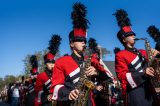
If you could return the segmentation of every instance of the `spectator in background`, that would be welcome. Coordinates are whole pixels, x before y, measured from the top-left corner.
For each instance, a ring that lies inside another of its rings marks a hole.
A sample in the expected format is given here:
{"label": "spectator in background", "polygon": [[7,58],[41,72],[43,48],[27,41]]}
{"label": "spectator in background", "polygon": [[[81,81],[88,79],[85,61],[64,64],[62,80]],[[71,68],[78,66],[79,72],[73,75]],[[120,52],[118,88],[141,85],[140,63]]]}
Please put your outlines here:
{"label": "spectator in background", "polygon": [[12,106],[19,106],[19,99],[20,95],[19,88],[19,83],[15,83],[11,88],[12,92],[11,105]]}
{"label": "spectator in background", "polygon": [[12,92],[11,88],[13,84],[14,83],[10,83],[8,89],[7,93],[8,99],[7,103],[11,104],[11,100]]}

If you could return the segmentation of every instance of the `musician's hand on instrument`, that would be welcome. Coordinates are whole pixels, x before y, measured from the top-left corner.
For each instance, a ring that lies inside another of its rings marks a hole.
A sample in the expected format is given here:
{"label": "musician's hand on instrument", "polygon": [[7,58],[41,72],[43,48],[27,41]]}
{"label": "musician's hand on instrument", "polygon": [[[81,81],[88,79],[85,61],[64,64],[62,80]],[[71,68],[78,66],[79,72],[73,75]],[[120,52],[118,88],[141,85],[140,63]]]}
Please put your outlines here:
{"label": "musician's hand on instrument", "polygon": [[47,96],[47,100],[50,101],[52,101],[52,96],[54,95],[50,94]]}
{"label": "musician's hand on instrument", "polygon": [[97,75],[98,74],[96,70],[93,66],[91,66],[87,68],[85,72],[87,76]]}
{"label": "musician's hand on instrument", "polygon": [[69,100],[76,100],[78,98],[79,92],[77,89],[72,90],[69,94]]}
{"label": "musician's hand on instrument", "polygon": [[158,54],[160,54],[160,52],[155,49],[151,49],[152,54],[154,57]]}
{"label": "musician's hand on instrument", "polygon": [[97,87],[96,85],[96,90],[100,91],[103,90],[103,86],[102,85],[98,85]]}
{"label": "musician's hand on instrument", "polygon": [[145,75],[154,77],[154,72],[155,72],[153,68],[151,67],[147,67],[145,71]]}

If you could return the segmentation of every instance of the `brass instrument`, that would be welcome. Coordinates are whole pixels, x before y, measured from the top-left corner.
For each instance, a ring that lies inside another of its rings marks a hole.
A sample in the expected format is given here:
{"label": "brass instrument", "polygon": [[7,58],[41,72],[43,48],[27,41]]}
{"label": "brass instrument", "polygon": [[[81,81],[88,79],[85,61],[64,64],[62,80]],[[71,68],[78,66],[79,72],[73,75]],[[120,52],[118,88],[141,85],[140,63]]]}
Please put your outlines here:
{"label": "brass instrument", "polygon": [[55,101],[51,101],[51,106],[57,106],[57,101],[53,100]]}
{"label": "brass instrument", "polygon": [[33,78],[30,77],[28,78],[26,78],[25,81],[29,81]]}
{"label": "brass instrument", "polygon": [[103,87],[102,91],[99,92],[101,92],[100,96],[103,100],[104,99],[108,100],[109,96],[110,94],[111,96],[109,89],[109,85],[112,84],[111,82],[107,81],[101,81],[101,84]]}
{"label": "brass instrument", "polygon": [[89,50],[87,50],[89,49],[85,50],[86,55],[87,53],[88,58],[85,60],[84,61],[82,65],[80,67],[81,72],[80,70],[80,76],[79,81],[78,81],[76,86],[75,88],[79,90],[79,95],[77,99],[78,100],[73,101],[71,104],[71,106],[86,106],[90,92],[91,92],[91,90],[95,89],[95,84],[91,81],[89,77],[86,76],[85,71],[87,68],[91,66],[91,54]]}
{"label": "brass instrument", "polygon": [[25,79],[24,82],[27,81],[29,81],[34,79],[36,78],[29,77]]}
{"label": "brass instrument", "polygon": [[157,89],[160,89],[160,66],[159,68],[160,64],[160,59],[153,57],[153,54],[152,53],[150,44],[147,38],[137,38],[134,40],[144,40],[145,42],[145,47],[148,59],[148,66],[153,68],[155,70],[154,77],[151,78],[151,82],[156,91],[156,92],[160,92],[160,90]]}

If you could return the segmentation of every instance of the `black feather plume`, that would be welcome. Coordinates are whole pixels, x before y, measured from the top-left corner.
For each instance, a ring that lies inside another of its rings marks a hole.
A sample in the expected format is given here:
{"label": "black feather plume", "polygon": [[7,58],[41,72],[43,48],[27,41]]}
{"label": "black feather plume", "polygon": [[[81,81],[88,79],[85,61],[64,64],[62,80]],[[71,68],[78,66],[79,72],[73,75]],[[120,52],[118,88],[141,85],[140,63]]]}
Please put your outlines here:
{"label": "black feather plume", "polygon": [[115,15],[117,20],[118,26],[121,28],[125,26],[131,26],[130,19],[129,20],[128,15],[126,11],[122,9],[118,10],[112,15]]}
{"label": "black feather plume", "polygon": [[48,48],[53,55],[55,55],[59,50],[59,45],[61,44],[61,40],[62,40],[60,36],[55,34],[53,35],[52,36],[52,37],[50,41],[49,42],[49,47]]}
{"label": "black feather plume", "polygon": [[98,45],[95,39],[94,38],[90,38],[88,41],[88,45],[92,52],[93,53],[98,53],[96,54],[100,55],[100,52],[98,48]]}
{"label": "black feather plume", "polygon": [[37,56],[36,55],[32,55],[30,58],[30,60],[29,60],[32,67],[33,68],[37,68],[38,66]]}
{"label": "black feather plume", "polygon": [[155,42],[158,42],[160,39],[160,33],[158,28],[157,28],[153,25],[151,26],[149,26],[147,30],[148,34],[152,37]]}
{"label": "black feather plume", "polygon": [[85,6],[82,4],[78,2],[73,5],[73,10],[71,14],[71,19],[73,20],[72,25],[73,23],[73,28],[81,28],[85,30],[88,28],[88,24],[89,22],[86,18],[87,11]]}
{"label": "black feather plume", "polygon": [[120,50],[120,48],[116,47],[115,46],[114,52],[115,54],[119,52]]}

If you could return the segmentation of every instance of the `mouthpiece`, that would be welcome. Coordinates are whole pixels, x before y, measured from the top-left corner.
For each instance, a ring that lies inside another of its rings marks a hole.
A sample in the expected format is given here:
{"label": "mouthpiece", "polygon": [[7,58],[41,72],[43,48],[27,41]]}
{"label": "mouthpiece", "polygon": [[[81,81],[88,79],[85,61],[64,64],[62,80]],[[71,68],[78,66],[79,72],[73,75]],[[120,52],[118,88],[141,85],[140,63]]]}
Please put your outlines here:
{"label": "mouthpiece", "polygon": [[133,40],[140,40],[140,38],[136,38]]}
{"label": "mouthpiece", "polygon": [[136,38],[133,40],[147,40],[147,38]]}

